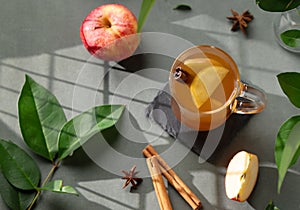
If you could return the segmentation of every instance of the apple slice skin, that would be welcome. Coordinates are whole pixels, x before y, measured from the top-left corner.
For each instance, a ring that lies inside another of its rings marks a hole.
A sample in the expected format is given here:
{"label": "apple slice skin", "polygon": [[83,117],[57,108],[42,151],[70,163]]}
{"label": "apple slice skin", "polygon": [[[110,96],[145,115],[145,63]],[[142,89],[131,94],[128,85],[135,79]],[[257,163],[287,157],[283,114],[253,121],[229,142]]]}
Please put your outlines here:
{"label": "apple slice skin", "polygon": [[226,174],[225,179],[225,186],[226,194],[229,199],[237,201],[242,202],[246,201],[252,192],[255,186],[257,180],[259,168],[259,164],[258,157],[254,154],[249,153],[245,151],[240,151],[233,157],[229,163]]}
{"label": "apple slice skin", "polygon": [[83,21],[80,28],[80,37],[85,48],[93,55],[98,58],[109,61],[119,61],[128,57],[132,55],[138,46],[139,44],[139,36],[137,33],[137,20],[135,16],[129,9],[124,6],[120,4],[105,4],[94,9],[89,13]]}

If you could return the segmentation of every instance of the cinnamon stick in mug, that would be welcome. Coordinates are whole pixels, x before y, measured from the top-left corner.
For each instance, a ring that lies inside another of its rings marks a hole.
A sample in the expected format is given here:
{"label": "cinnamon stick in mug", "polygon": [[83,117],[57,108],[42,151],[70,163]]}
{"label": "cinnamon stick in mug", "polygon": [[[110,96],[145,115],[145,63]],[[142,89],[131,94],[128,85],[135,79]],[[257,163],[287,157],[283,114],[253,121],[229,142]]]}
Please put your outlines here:
{"label": "cinnamon stick in mug", "polygon": [[163,178],[162,178],[160,169],[159,168],[159,164],[156,158],[156,156],[152,156],[152,157],[147,158],[146,162],[152,179],[153,184],[156,194],[159,204],[161,210],[172,210],[172,208],[168,194],[164,184]]}

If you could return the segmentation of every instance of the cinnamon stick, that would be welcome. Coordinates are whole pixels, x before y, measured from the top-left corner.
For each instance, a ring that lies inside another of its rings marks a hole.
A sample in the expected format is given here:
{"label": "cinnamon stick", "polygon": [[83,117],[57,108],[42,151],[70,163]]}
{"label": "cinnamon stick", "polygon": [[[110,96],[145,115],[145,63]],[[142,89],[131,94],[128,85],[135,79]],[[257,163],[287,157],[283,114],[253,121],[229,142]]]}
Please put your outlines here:
{"label": "cinnamon stick", "polygon": [[194,210],[201,209],[202,205],[200,200],[189,188],[180,178],[169,166],[159,155],[153,147],[149,144],[148,146],[144,148],[143,152],[144,156],[148,158],[154,156],[156,156],[160,166],[160,169],[162,173],[168,181],[177,191],[185,200]]}
{"label": "cinnamon stick", "polygon": [[156,194],[159,204],[161,210],[172,210],[172,208],[171,203],[164,184],[163,179],[161,175],[161,172],[159,168],[159,164],[156,158],[156,156],[153,156],[146,159],[149,171],[150,172],[153,184]]}

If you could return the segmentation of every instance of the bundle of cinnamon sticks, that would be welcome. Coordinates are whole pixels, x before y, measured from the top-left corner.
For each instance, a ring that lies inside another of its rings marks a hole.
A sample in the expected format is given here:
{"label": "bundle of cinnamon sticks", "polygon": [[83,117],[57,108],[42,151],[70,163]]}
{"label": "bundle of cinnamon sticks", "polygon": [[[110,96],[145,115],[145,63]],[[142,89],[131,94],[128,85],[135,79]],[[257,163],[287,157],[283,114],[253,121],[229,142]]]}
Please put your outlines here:
{"label": "bundle of cinnamon sticks", "polygon": [[172,209],[172,207],[167,193],[162,179],[161,174],[165,177],[168,181],[185,200],[191,207],[192,209],[197,210],[203,208],[200,200],[189,188],[180,178],[168,165],[159,155],[153,147],[150,144],[144,148],[143,151],[144,156],[147,158],[147,162],[148,166],[156,193],[159,203],[161,210],[168,210]]}

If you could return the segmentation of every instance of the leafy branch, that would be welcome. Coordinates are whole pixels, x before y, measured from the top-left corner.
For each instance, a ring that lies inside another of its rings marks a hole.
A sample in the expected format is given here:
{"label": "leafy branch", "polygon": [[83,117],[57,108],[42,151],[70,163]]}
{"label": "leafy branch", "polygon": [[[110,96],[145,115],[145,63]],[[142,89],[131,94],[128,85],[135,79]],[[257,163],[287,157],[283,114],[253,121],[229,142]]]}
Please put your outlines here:
{"label": "leafy branch", "polygon": [[[9,208],[15,210],[32,209],[42,192],[46,190],[58,193],[62,193],[78,195],[75,189],[70,186],[64,186],[62,180],[51,180],[55,172],[59,167],[61,162],[87,141],[95,134],[114,125],[120,117],[124,109],[124,105],[105,105],[94,107],[82,113],[67,122],[67,120],[63,110],[56,97],[48,90],[34,81],[30,76],[26,75],[24,84],[18,102],[19,122],[22,135],[27,146],[35,153],[50,161],[52,166],[44,181],[40,184],[41,178],[41,172],[35,160],[21,148],[12,142],[0,139],[0,193],[2,198]],[[141,32],[143,26],[149,13],[156,0],[143,0],[140,10],[138,21],[138,32]]]}
{"label": "leafy branch", "polygon": [[18,102],[19,122],[22,135],[25,143],[36,154],[50,161],[52,166],[44,181],[40,184],[41,178],[41,172],[35,160],[21,148],[13,142],[0,139],[0,193],[4,201],[10,209],[16,210],[32,209],[41,194],[44,190],[60,193],[78,195],[77,191],[71,186],[64,186],[62,180],[56,180],[50,181],[61,162],[88,140],[95,134],[114,125],[121,116],[124,109],[124,105],[103,105],[94,107],[87,111],[80,114],[68,121],[60,104],[55,96],[45,88],[37,83],[30,77],[26,75],[24,84]]}
{"label": "leafy branch", "polygon": [[[286,174],[289,168],[295,164],[299,158],[300,154],[300,115],[290,118],[280,126],[276,139],[274,151],[275,159],[278,171],[278,179],[277,190],[279,194]],[[300,73],[292,72],[285,72],[287,73],[282,73],[277,76],[280,85],[283,91],[287,96],[292,104],[298,108],[300,108]],[[300,0],[256,0],[257,5],[262,9],[269,12],[283,12],[295,9],[297,10],[300,16],[299,5],[300,7]],[[281,40],[289,47],[300,47],[300,29],[292,29],[282,32],[280,35]],[[277,209],[271,202],[266,209]]]}
{"label": "leafy branch", "polygon": [[[275,158],[279,176],[278,177],[278,187],[277,189],[279,193],[286,174],[289,167],[293,166],[299,158],[300,154],[300,115],[294,116],[287,120],[280,128],[278,132],[276,141],[275,146]],[[300,108],[300,73],[292,72],[285,72],[287,73],[282,73],[277,76],[280,85],[283,91],[287,96],[292,104],[298,108]]]}

